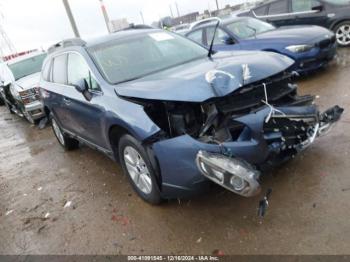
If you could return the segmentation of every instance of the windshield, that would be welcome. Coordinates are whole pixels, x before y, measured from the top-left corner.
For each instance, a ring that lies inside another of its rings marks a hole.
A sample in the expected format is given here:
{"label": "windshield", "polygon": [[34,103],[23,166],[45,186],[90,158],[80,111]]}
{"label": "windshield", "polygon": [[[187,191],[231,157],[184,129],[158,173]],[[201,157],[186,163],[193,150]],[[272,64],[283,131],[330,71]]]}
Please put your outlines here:
{"label": "windshield", "polygon": [[115,84],[133,80],[145,76],[149,74],[192,61],[207,56],[208,50],[181,36],[172,33],[164,32],[155,32],[151,33],[139,35],[134,37],[125,39],[119,39],[99,45],[89,49],[90,53],[94,59],[101,72],[105,77],[108,82]]}
{"label": "windshield", "polygon": [[32,74],[40,72],[42,67],[43,62],[44,58],[45,60],[46,54],[42,54],[11,64],[8,65],[13,74],[14,77],[16,81],[19,79]]}
{"label": "windshield", "polygon": [[244,39],[255,36],[257,34],[258,34],[275,29],[275,27],[270,24],[261,21],[253,18],[247,18],[239,20],[227,25],[227,28],[231,31],[239,38]]}

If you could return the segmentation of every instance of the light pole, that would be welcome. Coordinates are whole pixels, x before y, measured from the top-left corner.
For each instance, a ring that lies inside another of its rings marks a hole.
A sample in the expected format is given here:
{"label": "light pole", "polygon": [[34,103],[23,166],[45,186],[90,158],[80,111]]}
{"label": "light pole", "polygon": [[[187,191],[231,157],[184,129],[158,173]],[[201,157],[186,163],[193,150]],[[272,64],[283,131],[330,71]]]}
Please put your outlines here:
{"label": "light pole", "polygon": [[219,11],[219,7],[218,0],[216,0],[217,11],[218,9]]}
{"label": "light pole", "polygon": [[175,4],[177,12],[178,17],[180,17],[180,14],[177,2],[175,2]]}
{"label": "light pole", "polygon": [[106,8],[103,2],[103,0],[100,0],[101,8],[103,14],[107,29],[108,33],[111,33],[110,29],[109,20],[108,14],[106,10]]}
{"label": "light pole", "polygon": [[172,19],[174,17],[171,5],[169,5],[170,12]]}
{"label": "light pole", "polygon": [[68,0],[63,0],[63,3],[68,17],[73,31],[75,36],[75,37],[79,38],[80,36],[79,32],[76,25],[73,15],[71,11],[71,9],[69,5]]}
{"label": "light pole", "polygon": [[142,23],[145,24],[143,13],[144,12],[140,11],[140,15],[142,20]]}

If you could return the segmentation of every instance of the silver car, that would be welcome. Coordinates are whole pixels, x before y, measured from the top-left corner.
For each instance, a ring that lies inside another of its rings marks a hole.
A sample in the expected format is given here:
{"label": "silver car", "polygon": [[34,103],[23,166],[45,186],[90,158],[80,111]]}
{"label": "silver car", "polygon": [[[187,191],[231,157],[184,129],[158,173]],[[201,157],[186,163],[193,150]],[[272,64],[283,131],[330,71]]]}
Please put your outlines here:
{"label": "silver car", "polygon": [[35,52],[18,57],[7,62],[8,67],[13,75],[13,81],[2,87],[0,91],[2,98],[10,112],[26,118],[30,123],[34,123],[44,117],[45,115],[42,104],[40,100],[38,83],[39,83],[42,64],[47,54],[43,52]]}

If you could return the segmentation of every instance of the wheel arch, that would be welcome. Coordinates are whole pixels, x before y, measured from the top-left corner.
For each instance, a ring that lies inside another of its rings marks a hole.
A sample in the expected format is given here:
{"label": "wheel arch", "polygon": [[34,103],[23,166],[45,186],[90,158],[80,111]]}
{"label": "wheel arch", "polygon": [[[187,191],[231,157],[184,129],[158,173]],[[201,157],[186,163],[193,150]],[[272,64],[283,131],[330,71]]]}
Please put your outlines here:
{"label": "wheel arch", "polygon": [[338,20],[334,22],[333,23],[330,28],[333,32],[334,31],[338,25],[345,22],[349,22],[350,25],[350,17],[347,18],[344,18],[340,20]]}

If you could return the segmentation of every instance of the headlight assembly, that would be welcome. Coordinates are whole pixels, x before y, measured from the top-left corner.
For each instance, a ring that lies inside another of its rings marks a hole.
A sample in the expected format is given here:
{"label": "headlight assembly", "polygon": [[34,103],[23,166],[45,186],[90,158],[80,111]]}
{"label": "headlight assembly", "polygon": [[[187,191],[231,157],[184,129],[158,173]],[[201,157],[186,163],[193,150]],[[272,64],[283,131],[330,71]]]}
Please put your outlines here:
{"label": "headlight assembly", "polygon": [[314,47],[311,45],[292,45],[287,47],[286,48],[286,49],[294,53],[301,53],[309,51]]}

